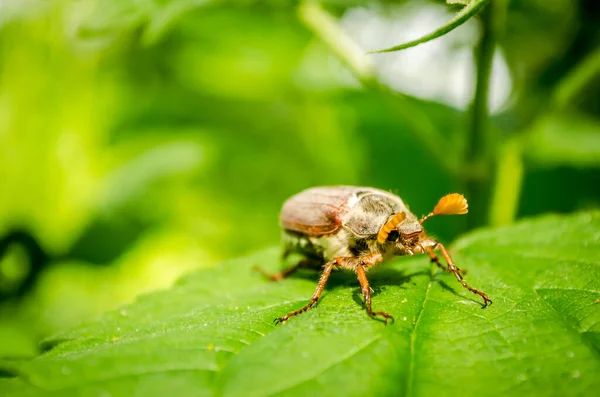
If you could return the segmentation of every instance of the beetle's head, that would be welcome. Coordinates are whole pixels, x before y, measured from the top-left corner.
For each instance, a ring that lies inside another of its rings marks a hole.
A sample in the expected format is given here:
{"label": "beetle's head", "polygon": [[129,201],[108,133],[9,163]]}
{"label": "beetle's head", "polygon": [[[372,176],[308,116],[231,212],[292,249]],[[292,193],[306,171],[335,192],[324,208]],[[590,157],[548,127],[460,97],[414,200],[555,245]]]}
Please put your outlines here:
{"label": "beetle's head", "polygon": [[412,219],[408,218],[405,212],[400,212],[392,215],[390,217],[380,230],[377,237],[378,242],[382,244],[386,242],[393,243],[397,243],[404,246],[411,246],[419,240],[419,237],[423,231],[421,224],[411,215]]}
{"label": "beetle's head", "polygon": [[409,251],[414,247],[419,247],[419,241],[423,235],[423,229],[421,225],[425,220],[434,215],[441,215],[464,214],[468,212],[468,204],[464,196],[456,193],[445,195],[440,199],[433,211],[419,220],[414,219],[407,219],[406,212],[399,212],[392,215],[382,227],[378,234],[377,239],[380,244],[387,242],[391,242],[408,249]]}

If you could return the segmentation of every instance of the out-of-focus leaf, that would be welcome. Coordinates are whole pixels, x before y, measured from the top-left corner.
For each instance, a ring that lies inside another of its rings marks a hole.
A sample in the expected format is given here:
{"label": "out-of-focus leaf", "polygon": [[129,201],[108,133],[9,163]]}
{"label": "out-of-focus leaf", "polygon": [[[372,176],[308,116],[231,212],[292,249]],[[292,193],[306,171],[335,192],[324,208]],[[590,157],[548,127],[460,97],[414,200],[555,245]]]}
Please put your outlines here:
{"label": "out-of-focus leaf", "polygon": [[275,270],[279,251],[270,250],[187,276],[170,290],[143,296],[131,305],[105,315],[100,320],[60,334],[44,342],[49,351],[31,360],[1,362],[6,374],[14,374],[12,378],[0,379],[0,391],[7,396],[80,396],[109,394],[113,396],[176,394],[180,396],[221,395],[225,396],[308,395],[409,395],[413,396],[450,395],[529,395],[533,394],[592,395],[600,387],[598,350],[600,346],[600,313],[597,302],[600,297],[600,212],[563,216],[550,216],[504,228],[478,231],[460,239],[453,249],[456,262],[469,271],[468,282],[486,291],[494,300],[493,306],[481,311],[479,299],[464,289],[448,274],[429,275],[427,258],[401,258],[368,274],[375,293],[374,309],[390,311],[397,320],[388,326],[368,318],[362,307],[358,283],[350,273],[335,273],[318,307],[280,326],[273,326],[272,319],[303,305],[313,292],[315,275],[301,274],[279,283],[266,282],[250,270],[255,263]]}
{"label": "out-of-focus leaf", "polygon": [[[56,262],[47,267],[41,274],[30,294],[24,300],[1,306],[0,336],[18,334],[21,326],[21,336],[12,345],[9,338],[0,340],[0,356],[29,354],[35,347],[35,342],[43,335],[48,335],[80,323],[85,319],[95,318],[107,310],[112,310],[130,301],[140,293],[170,287],[183,273],[203,267],[213,266],[218,260],[211,252],[199,244],[196,236],[173,227],[169,230],[147,232],[135,241],[126,252],[112,262],[103,266],[76,260]],[[4,396],[0,389],[0,395]]]}
{"label": "out-of-focus leaf", "polygon": [[197,142],[181,140],[174,140],[154,147],[135,157],[117,169],[111,174],[107,176],[104,188],[102,192],[103,196],[99,201],[102,206],[111,207],[119,206],[128,201],[134,201],[135,197],[146,193],[150,185],[161,179],[182,174],[197,172],[204,159],[203,147]]}
{"label": "out-of-focus leaf", "polygon": [[559,113],[545,116],[535,123],[529,133],[525,135],[525,141],[524,154],[537,165],[542,166],[568,165],[578,167],[600,167],[600,121],[580,114],[570,113]]}
{"label": "out-of-focus leaf", "polygon": [[415,46],[435,39],[455,29],[467,21],[476,14],[486,5],[489,0],[472,0],[451,20],[446,24],[436,30],[417,39],[391,47],[385,49],[368,51],[371,53],[377,53],[392,52],[401,50]]}

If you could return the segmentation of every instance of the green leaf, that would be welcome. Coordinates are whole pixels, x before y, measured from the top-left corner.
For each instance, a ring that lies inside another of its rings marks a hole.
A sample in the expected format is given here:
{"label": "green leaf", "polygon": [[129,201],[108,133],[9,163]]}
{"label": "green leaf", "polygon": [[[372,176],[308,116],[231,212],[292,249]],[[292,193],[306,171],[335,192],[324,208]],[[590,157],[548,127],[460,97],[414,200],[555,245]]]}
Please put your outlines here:
{"label": "green leaf", "polygon": [[187,276],[171,289],[143,296],[126,308],[104,315],[101,319],[46,340],[47,352],[28,361],[2,361],[3,373],[11,376],[0,380],[0,396],[76,396],[100,395],[123,396],[191,396],[342,395],[346,396],[383,395],[437,396],[452,395],[592,395],[600,386],[600,244],[600,211],[566,216],[549,216],[498,229],[481,230],[459,239],[452,250],[456,263],[468,270],[467,281],[488,293],[495,303],[482,311],[479,298],[465,290],[447,273],[430,274],[427,258],[402,258],[368,273],[375,292],[373,309],[389,311],[397,321],[387,326],[369,318],[361,308],[359,286],[350,272],[335,272],[318,307],[277,327],[272,319],[305,304],[315,288],[315,273],[302,273],[278,283],[268,282],[250,270],[256,264],[275,270],[278,266],[278,250],[272,249]]}
{"label": "green leaf", "polygon": [[486,5],[489,0],[472,0],[469,4],[464,7],[456,16],[443,26],[434,31],[414,40],[391,47],[384,49],[370,51],[367,53],[381,53],[398,51],[418,45],[435,39],[444,35],[458,27],[475,15]]}

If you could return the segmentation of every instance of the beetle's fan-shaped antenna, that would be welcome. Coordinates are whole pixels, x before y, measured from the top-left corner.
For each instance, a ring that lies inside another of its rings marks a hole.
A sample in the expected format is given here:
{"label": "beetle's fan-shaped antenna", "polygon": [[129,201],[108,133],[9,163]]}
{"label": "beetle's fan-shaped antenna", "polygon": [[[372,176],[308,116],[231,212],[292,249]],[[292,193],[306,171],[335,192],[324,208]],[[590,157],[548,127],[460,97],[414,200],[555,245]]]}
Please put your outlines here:
{"label": "beetle's fan-shaped antenna", "polygon": [[379,232],[377,236],[377,241],[381,244],[385,242],[388,237],[389,233],[397,227],[406,217],[405,212],[398,212],[393,215],[382,227]]}
{"label": "beetle's fan-shaped antenna", "polygon": [[457,193],[453,193],[444,196],[440,199],[432,212],[425,216],[419,221],[421,224],[427,219],[432,216],[437,215],[447,215],[464,214],[468,213],[468,205],[467,201],[463,195]]}
{"label": "beetle's fan-shaped antenna", "polygon": [[432,212],[436,215],[443,215],[466,214],[468,211],[468,205],[467,201],[463,195],[457,193],[453,193],[445,196],[441,198],[436,206]]}

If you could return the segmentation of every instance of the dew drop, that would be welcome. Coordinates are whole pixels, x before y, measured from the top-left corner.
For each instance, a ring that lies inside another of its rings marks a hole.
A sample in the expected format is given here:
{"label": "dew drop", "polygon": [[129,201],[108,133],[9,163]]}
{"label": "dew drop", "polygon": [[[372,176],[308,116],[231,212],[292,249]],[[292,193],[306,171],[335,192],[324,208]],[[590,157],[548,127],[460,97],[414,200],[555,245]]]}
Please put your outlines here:
{"label": "dew drop", "polygon": [[67,375],[71,374],[71,370],[70,368],[66,366],[62,366],[61,368],[61,372],[63,375]]}
{"label": "dew drop", "polygon": [[573,358],[575,356],[574,352],[570,351],[567,353],[567,355],[569,358]]}
{"label": "dew drop", "polygon": [[572,373],[572,377],[575,378],[579,378],[581,375],[579,371],[577,370],[576,370]]}
{"label": "dew drop", "polygon": [[403,317],[403,321],[407,321],[407,317]]}

